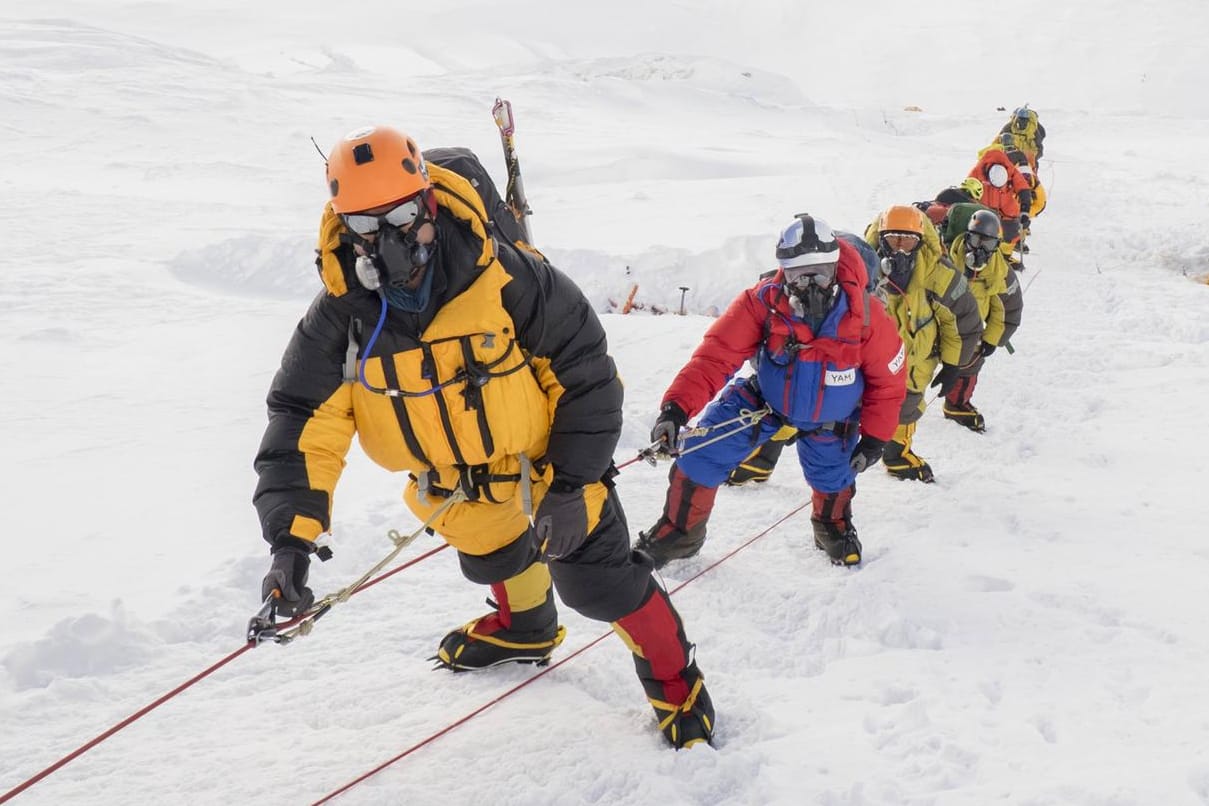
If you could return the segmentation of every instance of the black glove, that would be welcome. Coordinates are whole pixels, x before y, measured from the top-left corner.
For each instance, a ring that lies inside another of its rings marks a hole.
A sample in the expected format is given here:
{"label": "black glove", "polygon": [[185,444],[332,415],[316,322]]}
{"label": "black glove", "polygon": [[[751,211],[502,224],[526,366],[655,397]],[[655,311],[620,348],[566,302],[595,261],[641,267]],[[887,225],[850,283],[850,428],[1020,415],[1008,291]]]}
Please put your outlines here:
{"label": "black glove", "polygon": [[998,346],[984,341],[981,345],[981,357],[986,358],[993,354]]}
{"label": "black glove", "polygon": [[688,423],[688,416],[679,405],[672,401],[663,405],[650,436],[652,443],[663,443],[667,452],[673,452],[678,446],[679,431]]}
{"label": "black glove", "polygon": [[583,487],[569,484],[555,479],[540,504],[534,517],[535,533],[543,561],[564,559],[578,549],[588,537],[588,517]]}
{"label": "black glove", "polygon": [[1030,216],[1023,212],[1020,216],[1020,222],[1022,231],[1024,230],[1028,230],[1031,222]]}
{"label": "black glove", "polygon": [[959,369],[958,365],[942,364],[941,370],[939,371],[930,385],[931,388],[940,387],[939,395],[943,396],[947,395],[957,381]]}
{"label": "black glove", "polygon": [[276,589],[280,595],[276,600],[278,613],[286,617],[291,617],[307,610],[314,602],[314,595],[310,588],[306,587],[310,562],[309,553],[297,546],[285,546],[274,549],[271,568],[262,581],[262,601],[269,598]]}
{"label": "black glove", "polygon": [[886,442],[863,434],[856,446],[850,460],[850,466],[854,472],[858,474],[875,465],[882,457]]}

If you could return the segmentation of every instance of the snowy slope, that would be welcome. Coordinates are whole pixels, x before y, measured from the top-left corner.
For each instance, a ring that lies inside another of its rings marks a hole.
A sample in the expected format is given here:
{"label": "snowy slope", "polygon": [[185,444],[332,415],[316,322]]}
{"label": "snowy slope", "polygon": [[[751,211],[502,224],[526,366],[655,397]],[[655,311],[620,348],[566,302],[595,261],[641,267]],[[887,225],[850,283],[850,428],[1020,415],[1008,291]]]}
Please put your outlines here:
{"label": "snowy slope", "polygon": [[[800,513],[675,594],[720,715],[715,750],[665,751],[620,642],[611,637],[343,796],[342,803],[689,804],[1209,804],[1205,619],[1209,550],[1202,541],[1209,355],[1209,256],[1202,150],[1209,139],[1209,59],[1200,43],[1209,12],[1201,1],[1021,3],[993,58],[983,58],[990,13],[950,0],[923,9],[883,0],[806,9],[790,0],[645,4],[624,0],[590,10],[573,3],[452,1],[428,10],[383,2],[266,4],[60,1],[0,10],[0,119],[9,153],[0,176],[1,262],[9,280],[0,291],[0,369],[11,410],[0,422],[7,545],[0,574],[0,795],[239,646],[268,562],[250,500],[266,390],[294,324],[318,287],[310,259],[324,190],[318,153],[351,127],[378,120],[406,128],[425,146],[467,144],[503,179],[490,105],[498,94],[513,100],[536,240],[603,311],[635,281],[642,301],[676,308],[685,285],[690,316],[603,315],[628,392],[619,463],[643,446],[663,391],[719,308],[769,264],[776,231],[801,209],[858,230],[886,205],[922,199],[961,178],[1014,105],[1030,101],[1050,132],[1040,173],[1052,196],[1031,240],[1025,318],[1011,354],[992,357],[976,395],[990,428],[979,438],[928,411],[916,441],[939,475],[935,486],[898,483],[876,470],[861,476],[855,514],[868,556],[860,570],[832,569],[814,549]],[[458,676],[430,671],[427,659],[445,631],[483,612],[483,591],[463,581],[448,550],[334,609],[304,641],[251,651],[13,800],[17,804],[300,803],[320,798],[531,677],[531,668]],[[402,482],[353,454],[335,506],[334,558],[311,575],[319,594],[344,586],[389,550],[386,530],[416,528],[399,498]],[[806,501],[807,489],[788,455],[766,487],[722,491],[702,556],[666,569],[674,588]],[[647,527],[661,509],[667,467],[636,463],[618,478],[633,531]],[[606,631],[567,610],[564,658]],[[427,537],[406,556],[440,545]]]}

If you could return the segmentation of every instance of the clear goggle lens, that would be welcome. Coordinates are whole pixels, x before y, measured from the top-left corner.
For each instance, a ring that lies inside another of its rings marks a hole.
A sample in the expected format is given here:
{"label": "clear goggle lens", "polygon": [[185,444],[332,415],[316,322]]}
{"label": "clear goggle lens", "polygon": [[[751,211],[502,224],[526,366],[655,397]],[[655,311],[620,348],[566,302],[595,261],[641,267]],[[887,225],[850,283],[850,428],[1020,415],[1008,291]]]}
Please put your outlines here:
{"label": "clear goggle lens", "polygon": [[911,253],[918,246],[920,242],[920,236],[913,233],[888,233],[882,236],[887,247],[893,252]]}

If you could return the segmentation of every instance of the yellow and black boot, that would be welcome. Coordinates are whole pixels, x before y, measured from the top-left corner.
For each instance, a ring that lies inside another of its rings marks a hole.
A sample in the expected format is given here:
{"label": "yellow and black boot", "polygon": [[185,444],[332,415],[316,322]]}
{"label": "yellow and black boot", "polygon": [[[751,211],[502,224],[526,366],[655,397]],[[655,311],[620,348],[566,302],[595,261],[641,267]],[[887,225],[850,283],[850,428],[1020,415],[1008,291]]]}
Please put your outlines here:
{"label": "yellow and black boot", "polygon": [[855,484],[835,493],[812,492],[812,525],[816,547],[826,552],[833,565],[852,566],[858,565],[862,558],[862,547],[851,521],[851,500],[855,493]]}
{"label": "yellow and black boot", "polygon": [[959,377],[945,399],[943,413],[945,418],[956,422],[977,433],[983,433],[986,429],[984,417],[970,400],[977,382],[978,374],[963,377]]}
{"label": "yellow and black boot", "polygon": [[732,471],[726,482],[727,486],[741,486],[750,482],[762,483],[768,480],[776,466],[782,452],[786,445],[791,444],[799,433],[795,427],[787,425],[778,430],[770,439],[745,458],[739,466]]}
{"label": "yellow and black boot", "polygon": [[698,744],[711,744],[715,726],[715,712],[702,675],[693,659],[694,647],[686,638],[682,622],[666,592],[651,579],[644,602],[632,612],[612,623],[612,627],[633,653],[636,671],[648,699],[654,709],[660,730],[668,742],[676,749],[688,748]]}
{"label": "yellow and black boot", "polygon": [[706,538],[706,524],[715,502],[717,488],[698,485],[689,479],[677,466],[673,465],[663,514],[653,526],[644,532],[640,532],[634,548],[650,556],[656,568],[661,568],[671,560],[692,557],[699,552]]}
{"label": "yellow and black boot", "polygon": [[565,628],[558,624],[550,576],[547,566],[541,563],[534,563],[521,574],[490,586],[496,601],[487,600],[495,610],[447,634],[440,644],[435,660],[438,666],[457,671],[477,670],[506,663],[531,663],[543,666],[547,664],[553,651],[565,638]]}
{"label": "yellow and black boot", "polygon": [[900,479],[921,481],[927,483],[934,482],[934,474],[929,464],[911,450],[911,444],[916,428],[916,422],[904,425],[899,425],[891,441],[886,444],[883,454],[883,461],[888,473]]}

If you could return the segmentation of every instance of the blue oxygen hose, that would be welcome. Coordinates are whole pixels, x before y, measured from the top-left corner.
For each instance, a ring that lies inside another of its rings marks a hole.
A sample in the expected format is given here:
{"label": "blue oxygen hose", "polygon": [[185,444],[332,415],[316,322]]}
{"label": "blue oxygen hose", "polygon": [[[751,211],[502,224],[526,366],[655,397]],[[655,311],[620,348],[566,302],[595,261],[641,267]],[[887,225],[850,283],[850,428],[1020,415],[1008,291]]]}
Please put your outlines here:
{"label": "blue oxygen hose", "polygon": [[365,375],[365,368],[368,357],[381,332],[386,320],[388,307],[384,291],[380,287],[377,291],[381,304],[379,319],[371,336],[363,351],[361,361],[359,362],[358,373],[360,383],[371,392],[380,393],[384,391],[372,387],[368,382]]}

